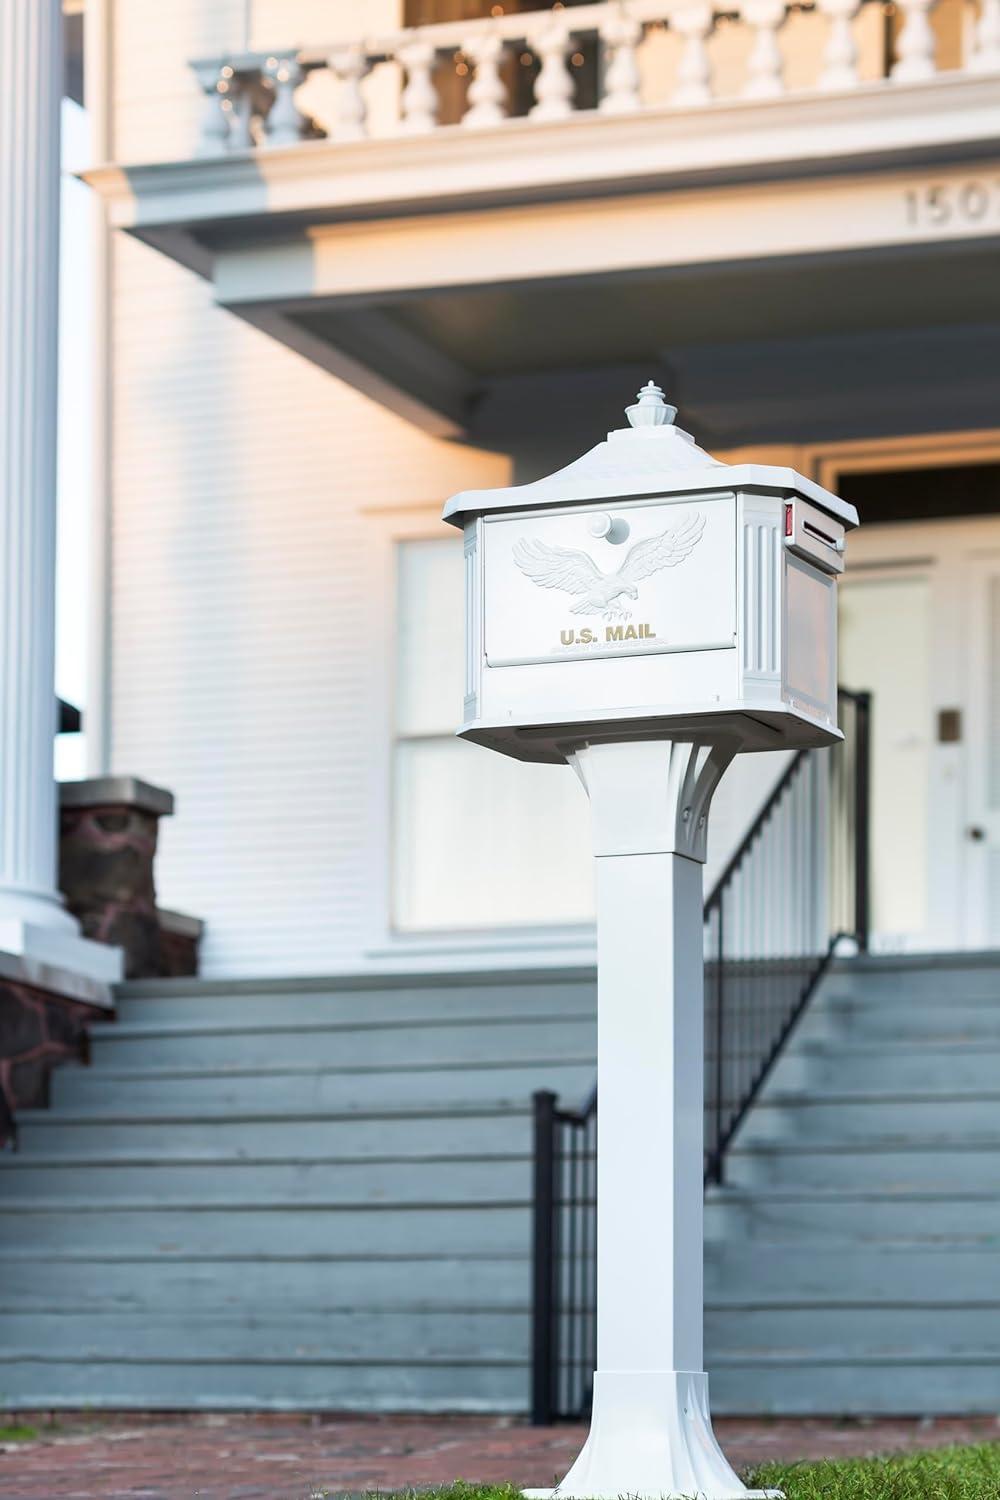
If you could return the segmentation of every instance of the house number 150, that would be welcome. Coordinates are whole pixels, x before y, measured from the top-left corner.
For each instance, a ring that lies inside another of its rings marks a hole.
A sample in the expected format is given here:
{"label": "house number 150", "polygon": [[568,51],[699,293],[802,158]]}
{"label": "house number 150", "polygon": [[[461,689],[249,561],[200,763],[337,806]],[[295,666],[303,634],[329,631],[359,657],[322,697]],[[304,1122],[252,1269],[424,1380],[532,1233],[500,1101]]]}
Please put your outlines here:
{"label": "house number 150", "polygon": [[972,179],[960,184],[932,184],[905,192],[907,223],[912,227],[936,227],[972,225],[1000,218],[1000,182]]}

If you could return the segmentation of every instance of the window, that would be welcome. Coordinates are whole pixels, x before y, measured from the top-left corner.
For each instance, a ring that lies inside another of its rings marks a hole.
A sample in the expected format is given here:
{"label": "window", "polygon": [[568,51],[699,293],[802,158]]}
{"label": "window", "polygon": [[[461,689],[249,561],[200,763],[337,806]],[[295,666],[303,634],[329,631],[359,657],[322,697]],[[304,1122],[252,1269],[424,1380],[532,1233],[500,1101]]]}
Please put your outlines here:
{"label": "window", "polygon": [[463,548],[459,536],[454,539],[408,540],[397,543],[397,595],[395,725],[392,776],[391,926],[402,933],[575,923],[593,919],[593,895],[587,811],[582,787],[567,767],[528,765],[454,738],[463,702]]}

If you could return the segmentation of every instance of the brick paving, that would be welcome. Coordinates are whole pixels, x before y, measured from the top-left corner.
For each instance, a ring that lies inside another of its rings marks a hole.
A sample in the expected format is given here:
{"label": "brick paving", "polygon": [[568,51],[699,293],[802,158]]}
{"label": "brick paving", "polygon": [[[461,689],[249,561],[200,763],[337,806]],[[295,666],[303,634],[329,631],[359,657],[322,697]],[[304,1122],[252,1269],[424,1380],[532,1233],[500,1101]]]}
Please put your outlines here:
{"label": "brick paving", "polygon": [[[446,1483],[458,1478],[476,1482],[509,1481],[522,1486],[546,1486],[565,1471],[584,1438],[583,1427],[534,1429],[515,1419],[456,1417],[253,1415],[57,1415],[17,1413],[5,1419],[11,1424],[38,1427],[38,1438],[23,1443],[0,1442],[0,1500],[311,1500],[315,1497]],[[964,1419],[843,1421],[811,1419],[717,1420],[716,1431],[731,1461],[739,1468],[758,1461],[869,1455],[957,1442],[1000,1440],[1000,1416]]]}

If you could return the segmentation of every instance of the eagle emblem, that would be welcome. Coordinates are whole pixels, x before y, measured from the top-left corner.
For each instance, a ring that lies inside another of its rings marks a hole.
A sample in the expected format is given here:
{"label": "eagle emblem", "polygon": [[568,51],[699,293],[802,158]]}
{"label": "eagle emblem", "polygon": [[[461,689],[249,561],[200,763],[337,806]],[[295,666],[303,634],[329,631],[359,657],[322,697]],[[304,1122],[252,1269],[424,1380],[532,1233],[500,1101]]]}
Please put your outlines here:
{"label": "eagle emblem", "polygon": [[606,621],[629,620],[631,613],[624,601],[638,598],[638,582],[663,569],[675,566],[688,556],[702,535],[705,524],[705,515],[688,513],[677,524],[658,535],[638,542],[631,547],[619,569],[611,573],[604,573],[589,555],[581,550],[550,546],[538,540],[520,539],[513,548],[513,558],[519,569],[540,587],[561,590],[580,598],[571,608],[571,613],[585,615],[601,614]]}

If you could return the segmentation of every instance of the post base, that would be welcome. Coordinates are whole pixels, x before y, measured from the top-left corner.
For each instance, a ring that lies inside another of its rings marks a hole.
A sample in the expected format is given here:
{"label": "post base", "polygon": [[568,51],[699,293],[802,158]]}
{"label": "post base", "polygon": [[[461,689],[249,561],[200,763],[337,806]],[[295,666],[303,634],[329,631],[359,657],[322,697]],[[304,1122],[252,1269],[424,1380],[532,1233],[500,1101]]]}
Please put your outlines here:
{"label": "post base", "polygon": [[[96,986],[101,992],[122,978],[122,957],[120,949],[81,937],[76,922],[67,914],[67,929],[57,929],[8,918],[0,913],[0,954],[18,962],[18,974],[9,976],[39,988],[70,996],[88,1003],[101,1003],[101,999],[90,993],[86,986]],[[73,976],[78,983],[66,985],[68,976]]]}
{"label": "post base", "polygon": [[530,1497],[552,1496],[554,1500],[618,1500],[622,1496],[659,1500],[701,1497],[705,1500],[745,1500],[749,1496],[781,1497],[781,1491],[748,1491],[727,1461],[713,1434],[708,1402],[708,1378],[704,1372],[678,1371],[642,1372],[614,1371],[595,1373],[591,1429],[587,1442],[564,1480],[552,1491],[532,1490],[523,1492]]}

